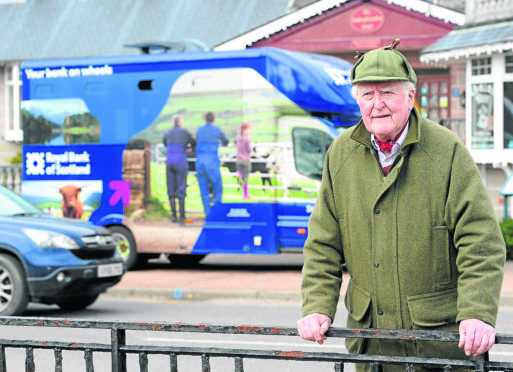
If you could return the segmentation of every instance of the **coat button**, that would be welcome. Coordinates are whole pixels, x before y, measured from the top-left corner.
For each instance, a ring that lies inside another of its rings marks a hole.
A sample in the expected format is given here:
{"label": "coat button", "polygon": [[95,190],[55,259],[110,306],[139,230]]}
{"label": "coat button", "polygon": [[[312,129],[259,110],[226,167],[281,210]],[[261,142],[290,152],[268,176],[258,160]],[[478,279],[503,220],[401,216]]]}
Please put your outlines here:
{"label": "coat button", "polygon": [[374,211],[375,214],[380,214],[380,209],[376,208]]}
{"label": "coat button", "polygon": [[381,265],[377,262],[375,262],[374,265],[375,268],[377,268]]}
{"label": "coat button", "polygon": [[378,313],[378,315],[382,315],[385,313],[381,310],[379,310]]}

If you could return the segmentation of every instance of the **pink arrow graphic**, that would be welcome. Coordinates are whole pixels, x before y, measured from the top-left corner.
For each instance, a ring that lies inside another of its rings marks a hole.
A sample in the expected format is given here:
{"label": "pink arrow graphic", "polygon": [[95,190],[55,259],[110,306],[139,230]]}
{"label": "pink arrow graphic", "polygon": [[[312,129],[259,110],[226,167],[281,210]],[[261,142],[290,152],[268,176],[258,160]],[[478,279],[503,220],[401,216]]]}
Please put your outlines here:
{"label": "pink arrow graphic", "polygon": [[109,188],[114,191],[109,200],[109,205],[115,205],[121,200],[123,205],[126,206],[130,203],[130,182],[125,180],[114,180],[109,182]]}

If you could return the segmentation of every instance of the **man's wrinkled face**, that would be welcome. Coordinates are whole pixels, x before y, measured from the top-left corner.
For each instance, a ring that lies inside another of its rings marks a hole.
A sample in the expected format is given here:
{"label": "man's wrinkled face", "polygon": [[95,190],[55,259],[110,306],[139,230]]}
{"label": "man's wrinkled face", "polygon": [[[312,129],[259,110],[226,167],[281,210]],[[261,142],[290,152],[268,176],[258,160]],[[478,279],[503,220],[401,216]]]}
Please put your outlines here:
{"label": "man's wrinkled face", "polygon": [[357,99],[364,124],[368,131],[372,133],[382,141],[393,139],[401,130],[406,123],[414,103],[415,90],[407,87],[406,83],[399,81],[392,82],[372,83],[359,83],[357,86]]}

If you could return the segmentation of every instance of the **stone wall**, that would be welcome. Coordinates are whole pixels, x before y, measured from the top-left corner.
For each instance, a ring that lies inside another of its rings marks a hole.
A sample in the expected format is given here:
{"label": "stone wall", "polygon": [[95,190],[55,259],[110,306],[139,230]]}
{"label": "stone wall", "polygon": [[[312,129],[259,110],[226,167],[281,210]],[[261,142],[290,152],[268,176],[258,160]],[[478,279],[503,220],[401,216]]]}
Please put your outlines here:
{"label": "stone wall", "polygon": [[123,151],[123,179],[130,182],[130,204],[128,208],[132,211],[143,208],[143,202],[145,197],[151,197],[150,172],[150,154],[148,149],[141,150],[139,149],[127,149]]}

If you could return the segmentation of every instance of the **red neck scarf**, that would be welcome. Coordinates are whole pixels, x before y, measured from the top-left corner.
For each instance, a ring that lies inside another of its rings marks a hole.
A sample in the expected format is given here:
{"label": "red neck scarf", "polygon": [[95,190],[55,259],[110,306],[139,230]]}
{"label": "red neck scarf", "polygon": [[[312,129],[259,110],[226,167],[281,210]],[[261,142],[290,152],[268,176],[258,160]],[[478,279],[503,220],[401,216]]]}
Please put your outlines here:
{"label": "red neck scarf", "polygon": [[403,127],[401,130],[393,140],[390,139],[386,141],[380,141],[375,135],[375,140],[379,147],[381,151],[386,151],[384,150],[392,151],[393,147],[404,131],[408,123],[408,121]]}

